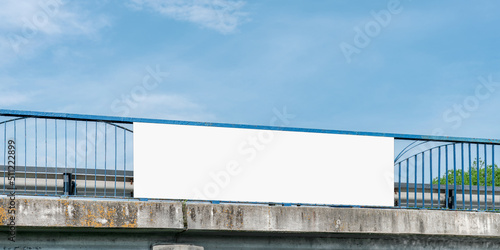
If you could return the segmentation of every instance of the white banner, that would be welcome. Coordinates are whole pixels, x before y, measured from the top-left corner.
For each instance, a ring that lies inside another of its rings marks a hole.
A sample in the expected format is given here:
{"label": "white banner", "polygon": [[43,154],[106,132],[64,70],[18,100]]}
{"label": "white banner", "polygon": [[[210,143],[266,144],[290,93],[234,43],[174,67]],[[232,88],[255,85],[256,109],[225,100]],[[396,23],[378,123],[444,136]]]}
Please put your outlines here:
{"label": "white banner", "polygon": [[134,196],[144,198],[183,199],[237,201],[299,203],[388,206],[394,206],[394,139],[387,137],[362,136],[316,133],[200,126],[139,123],[134,123]]}

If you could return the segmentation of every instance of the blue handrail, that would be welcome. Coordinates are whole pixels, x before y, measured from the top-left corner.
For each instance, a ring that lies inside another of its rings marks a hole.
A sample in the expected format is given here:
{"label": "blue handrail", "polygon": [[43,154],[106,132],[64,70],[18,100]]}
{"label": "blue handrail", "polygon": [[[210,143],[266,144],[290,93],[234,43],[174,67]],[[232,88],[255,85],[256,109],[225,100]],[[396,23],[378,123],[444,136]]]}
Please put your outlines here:
{"label": "blue handrail", "polygon": [[428,135],[401,134],[395,133],[368,132],[337,130],[307,128],[285,127],[273,126],[253,125],[222,123],[201,122],[157,119],[124,117],[87,115],[62,113],[44,112],[25,111],[0,109],[0,116],[34,117],[71,120],[90,121],[96,121],[118,123],[132,123],[136,122],[170,124],[185,125],[200,126],[226,127],[237,128],[258,129],[267,130],[288,131],[317,133],[338,134],[359,135],[368,136],[391,137],[396,139],[405,140],[418,140],[429,141],[452,142],[464,142],[488,144],[500,145],[500,139],[469,138],[465,137],[434,136]]}

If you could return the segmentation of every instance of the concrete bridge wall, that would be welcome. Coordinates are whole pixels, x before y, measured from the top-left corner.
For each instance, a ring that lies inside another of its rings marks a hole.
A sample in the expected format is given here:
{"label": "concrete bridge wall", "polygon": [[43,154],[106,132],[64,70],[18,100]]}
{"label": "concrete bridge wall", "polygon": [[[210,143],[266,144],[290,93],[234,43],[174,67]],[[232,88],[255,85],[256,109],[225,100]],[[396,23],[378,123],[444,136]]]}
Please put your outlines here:
{"label": "concrete bridge wall", "polygon": [[201,246],[205,249],[475,249],[498,249],[500,245],[500,213],[428,210],[352,208],[326,207],[290,207],[249,204],[216,204],[193,202],[120,200],[75,198],[43,198],[17,197],[17,215],[16,219],[17,233],[17,241],[13,243],[7,240],[8,236],[8,198],[0,199],[0,220],[2,224],[0,236],[0,245],[7,249],[23,246],[19,249],[149,249],[158,244],[180,244]]}

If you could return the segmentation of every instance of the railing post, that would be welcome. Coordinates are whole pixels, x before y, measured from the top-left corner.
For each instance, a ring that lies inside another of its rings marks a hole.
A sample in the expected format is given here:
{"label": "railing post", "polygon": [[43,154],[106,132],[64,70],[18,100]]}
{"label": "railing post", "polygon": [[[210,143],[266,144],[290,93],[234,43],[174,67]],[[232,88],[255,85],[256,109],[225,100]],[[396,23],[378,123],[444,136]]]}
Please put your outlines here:
{"label": "railing post", "polygon": [[450,209],[455,209],[455,196],[454,189],[450,189],[449,188],[448,193],[447,208]]}
{"label": "railing post", "polygon": [[76,183],[77,182],[73,181],[73,174],[71,173],[63,173],[64,183],[63,189],[64,191],[64,195],[76,195]]}

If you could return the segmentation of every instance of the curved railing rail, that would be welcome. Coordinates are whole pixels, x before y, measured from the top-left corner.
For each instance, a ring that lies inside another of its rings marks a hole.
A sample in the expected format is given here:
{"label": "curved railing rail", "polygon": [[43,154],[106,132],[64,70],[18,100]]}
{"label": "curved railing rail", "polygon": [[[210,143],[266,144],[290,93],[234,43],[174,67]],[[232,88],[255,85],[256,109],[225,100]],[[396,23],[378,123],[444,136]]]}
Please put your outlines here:
{"label": "curved railing rail", "polygon": [[495,160],[496,156],[495,149],[498,144],[490,144],[467,142],[441,142],[437,145],[426,144],[423,148],[416,149],[417,146],[427,143],[427,141],[414,141],[402,150],[395,158],[395,206],[400,207],[453,209],[472,210],[490,210],[495,211],[500,208],[500,201],[496,197],[500,192],[500,177]]}
{"label": "curved railing rail", "polygon": [[[16,194],[27,195],[79,195],[101,197],[131,197],[133,192],[132,137],[132,125],[126,122],[121,123],[88,119],[74,119],[22,116],[16,117],[0,116],[0,153],[0,164],[4,170],[3,176],[0,175],[0,187],[3,194],[9,194],[13,188],[11,184],[12,176],[15,172],[15,187]],[[15,171],[9,174],[8,167],[14,163],[8,153],[12,146],[15,153]]]}

